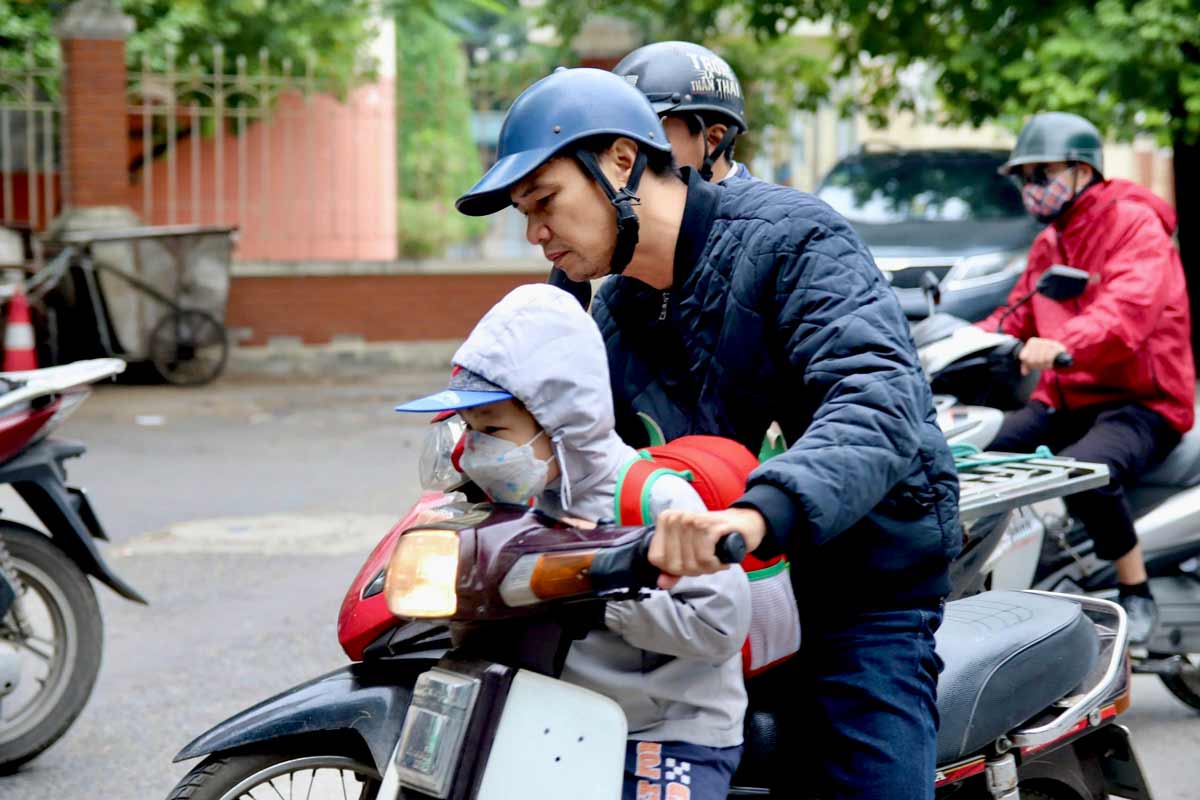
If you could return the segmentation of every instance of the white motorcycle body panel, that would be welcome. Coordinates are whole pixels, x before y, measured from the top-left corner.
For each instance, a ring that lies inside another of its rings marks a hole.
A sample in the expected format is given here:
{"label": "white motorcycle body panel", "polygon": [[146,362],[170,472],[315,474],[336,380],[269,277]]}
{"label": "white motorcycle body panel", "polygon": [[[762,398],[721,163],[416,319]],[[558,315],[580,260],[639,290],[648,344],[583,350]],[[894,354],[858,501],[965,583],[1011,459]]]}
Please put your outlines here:
{"label": "white motorcycle body panel", "polygon": [[937,407],[937,424],[950,444],[970,444],[982,450],[986,449],[999,431],[1004,419],[1004,413],[996,409],[980,406],[961,406],[956,405],[946,408]]}
{"label": "white motorcycle body panel", "polygon": [[72,388],[93,383],[120,374],[127,366],[122,359],[102,358],[81,361],[59,366],[29,371],[13,372],[0,372],[0,378],[25,382],[22,386],[0,395],[0,410],[41,397],[60,393]]}
{"label": "white motorcycle body panel", "polygon": [[620,707],[613,700],[584,688],[522,669],[512,681],[476,800],[619,800],[622,787],[628,724]]}
{"label": "white motorcycle body panel", "polygon": [[1046,527],[1032,511],[1022,508],[1013,514],[1002,536],[1001,541],[984,566],[984,571],[990,571],[992,576],[990,588],[994,590],[1005,589],[1017,590],[1030,588],[1033,584],[1041,554]]}
{"label": "white motorcycle body panel", "polygon": [[1135,521],[1135,529],[1144,552],[1148,556],[1158,552],[1194,541],[1200,533],[1200,486],[1181,490],[1145,515]]}
{"label": "white motorcycle body panel", "polygon": [[1012,341],[1012,337],[1005,334],[991,333],[974,326],[966,326],[956,331],[950,336],[921,348],[919,352],[919,360],[927,376],[936,375],[952,364],[977,352],[982,352]]}

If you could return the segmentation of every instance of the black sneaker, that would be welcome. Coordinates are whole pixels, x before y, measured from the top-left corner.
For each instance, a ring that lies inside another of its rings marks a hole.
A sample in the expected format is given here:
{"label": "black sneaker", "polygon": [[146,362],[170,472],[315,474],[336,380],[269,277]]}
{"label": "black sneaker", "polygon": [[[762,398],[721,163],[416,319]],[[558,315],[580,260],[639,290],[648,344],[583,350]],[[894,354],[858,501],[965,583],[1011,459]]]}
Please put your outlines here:
{"label": "black sneaker", "polygon": [[1119,599],[1119,603],[1126,612],[1130,643],[1137,645],[1145,644],[1149,639],[1157,625],[1159,615],[1157,605],[1153,599],[1136,595],[1127,595]]}

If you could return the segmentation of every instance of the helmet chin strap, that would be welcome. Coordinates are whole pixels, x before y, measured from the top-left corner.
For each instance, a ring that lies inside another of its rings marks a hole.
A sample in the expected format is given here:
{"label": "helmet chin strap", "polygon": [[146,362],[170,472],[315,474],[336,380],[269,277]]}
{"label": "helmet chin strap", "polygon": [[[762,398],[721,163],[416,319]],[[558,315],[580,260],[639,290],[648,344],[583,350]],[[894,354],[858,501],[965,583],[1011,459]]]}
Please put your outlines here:
{"label": "helmet chin strap", "polygon": [[702,131],[705,138],[706,155],[702,165],[699,170],[700,176],[706,181],[711,181],[713,173],[713,164],[723,156],[729,148],[740,131],[737,125],[728,125],[725,132],[718,146],[709,151],[707,145],[707,128],[702,127]]}
{"label": "helmet chin strap", "polygon": [[640,150],[636,157],[627,182],[620,190],[614,190],[610,182],[604,174],[594,153],[581,149],[575,152],[575,157],[598,184],[616,210],[617,218],[617,230],[616,243],[610,265],[609,274],[619,275],[631,261],[639,239],[639,221],[633,206],[640,205],[640,199],[635,193],[637,189],[647,161],[646,155]]}

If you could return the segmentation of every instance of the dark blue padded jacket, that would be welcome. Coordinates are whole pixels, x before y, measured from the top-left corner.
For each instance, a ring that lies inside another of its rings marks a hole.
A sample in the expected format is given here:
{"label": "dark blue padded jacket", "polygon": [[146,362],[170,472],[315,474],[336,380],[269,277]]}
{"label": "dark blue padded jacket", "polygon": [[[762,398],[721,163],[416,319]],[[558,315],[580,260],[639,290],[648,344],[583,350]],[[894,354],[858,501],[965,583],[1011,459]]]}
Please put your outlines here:
{"label": "dark blue padded jacket", "polygon": [[957,513],[958,484],[950,451],[935,421],[932,398],[897,298],[848,222],[810,194],[751,179],[713,187],[685,170],[689,190],[671,290],[663,292],[630,277],[612,276],[599,290],[591,309],[606,340],[619,433],[631,444],[647,444],[647,425],[669,440],[688,434],[713,434],[737,439],[756,453],[772,420],[779,423],[791,448],[756,469],[739,504],[759,509],[768,522],[769,534],[758,554],[790,553],[794,586],[803,608],[823,597],[860,609],[888,609],[935,602],[949,592],[948,565],[963,540]]}

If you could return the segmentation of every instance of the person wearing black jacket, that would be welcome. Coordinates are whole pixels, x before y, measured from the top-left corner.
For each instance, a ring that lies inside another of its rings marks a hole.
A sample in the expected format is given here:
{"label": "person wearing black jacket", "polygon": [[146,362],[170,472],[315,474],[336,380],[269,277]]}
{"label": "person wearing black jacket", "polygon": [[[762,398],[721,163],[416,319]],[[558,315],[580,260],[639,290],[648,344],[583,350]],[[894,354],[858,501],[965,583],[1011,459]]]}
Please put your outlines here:
{"label": "person wearing black jacket", "polygon": [[456,205],[463,214],[484,215],[512,204],[527,217],[527,238],[574,281],[610,276],[592,306],[606,341],[619,434],[634,444],[692,434],[724,435],[756,449],[772,420],[779,423],[791,447],[753,472],[741,499],[726,511],[666,513],[660,518],[650,558],[665,573],[663,582],[722,569],[713,552],[720,536],[738,530],[758,556],[787,551],[804,630],[801,654],[778,671],[791,696],[783,704],[784,740],[793,742],[796,768],[780,788],[839,798],[932,798],[935,771],[936,683],[940,666],[933,639],[949,589],[948,566],[961,545],[956,474],[898,301],[849,224],[813,196],[754,180],[715,187],[690,170],[675,172],[657,115],[645,97],[612,73],[579,68],[559,71],[528,88],[508,111],[501,133],[498,162]]}

